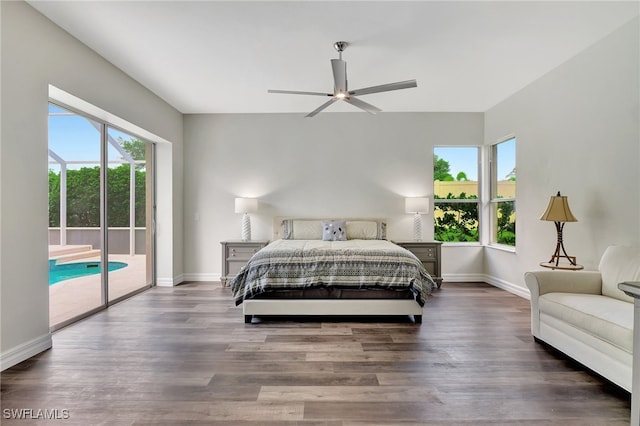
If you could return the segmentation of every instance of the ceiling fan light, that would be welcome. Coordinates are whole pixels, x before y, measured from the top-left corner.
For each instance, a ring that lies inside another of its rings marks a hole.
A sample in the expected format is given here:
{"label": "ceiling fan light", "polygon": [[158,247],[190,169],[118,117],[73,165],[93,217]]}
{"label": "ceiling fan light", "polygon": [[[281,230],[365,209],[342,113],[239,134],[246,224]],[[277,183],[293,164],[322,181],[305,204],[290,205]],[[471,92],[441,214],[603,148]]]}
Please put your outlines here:
{"label": "ceiling fan light", "polygon": [[345,99],[347,96],[347,94],[343,92],[339,92],[335,94],[335,98],[336,97],[340,99]]}

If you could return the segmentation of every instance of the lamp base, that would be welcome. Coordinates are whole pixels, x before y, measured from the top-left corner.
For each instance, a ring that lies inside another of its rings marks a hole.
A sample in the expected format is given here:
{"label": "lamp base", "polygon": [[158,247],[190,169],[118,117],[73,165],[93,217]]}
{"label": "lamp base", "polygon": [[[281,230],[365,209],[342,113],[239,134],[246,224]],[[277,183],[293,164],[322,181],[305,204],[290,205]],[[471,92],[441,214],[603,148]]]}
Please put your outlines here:
{"label": "lamp base", "polygon": [[241,240],[244,241],[250,241],[251,239],[251,227],[250,218],[248,213],[244,213],[242,220],[242,235]]}
{"label": "lamp base", "polygon": [[569,265],[573,265],[574,266],[577,264],[575,256],[559,255],[554,254],[548,262],[545,262],[549,264],[554,264],[557,266],[559,265],[560,259],[567,259],[569,263]]}
{"label": "lamp base", "polygon": [[422,241],[422,218],[421,214],[417,213],[414,215],[413,224],[413,237],[414,241]]}
{"label": "lamp base", "polygon": [[564,222],[554,222],[556,227],[557,233],[557,243],[555,251],[552,255],[550,260],[549,260],[548,264],[553,264],[558,268],[560,259],[567,259],[570,266],[576,266],[577,264],[575,256],[570,256],[567,254],[563,244],[563,238],[562,234],[564,225]]}

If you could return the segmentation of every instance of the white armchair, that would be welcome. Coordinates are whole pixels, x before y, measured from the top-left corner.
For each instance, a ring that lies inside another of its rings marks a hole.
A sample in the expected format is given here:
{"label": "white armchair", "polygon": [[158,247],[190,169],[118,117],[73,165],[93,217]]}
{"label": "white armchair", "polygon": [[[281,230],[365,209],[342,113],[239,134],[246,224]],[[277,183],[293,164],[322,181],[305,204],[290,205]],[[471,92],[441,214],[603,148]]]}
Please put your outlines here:
{"label": "white armchair", "polygon": [[631,391],[633,340],[633,299],[616,287],[619,282],[640,280],[640,250],[636,248],[617,246],[612,246],[607,248],[600,262],[598,271],[567,271],[559,270],[526,272],[525,282],[531,293],[531,330],[535,339],[551,345],[601,375],[625,389]]}

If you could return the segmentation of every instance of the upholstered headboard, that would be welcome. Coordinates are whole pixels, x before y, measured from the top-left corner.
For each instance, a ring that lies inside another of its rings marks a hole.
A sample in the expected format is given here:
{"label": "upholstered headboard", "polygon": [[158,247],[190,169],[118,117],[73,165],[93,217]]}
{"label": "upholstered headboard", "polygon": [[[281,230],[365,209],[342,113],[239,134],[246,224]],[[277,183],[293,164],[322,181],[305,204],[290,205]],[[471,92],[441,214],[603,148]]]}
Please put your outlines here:
{"label": "upholstered headboard", "polygon": [[273,222],[273,240],[282,239],[322,239],[322,221],[346,221],[347,239],[386,239],[386,220],[378,218],[329,218],[325,217],[321,218],[310,218],[274,217]]}

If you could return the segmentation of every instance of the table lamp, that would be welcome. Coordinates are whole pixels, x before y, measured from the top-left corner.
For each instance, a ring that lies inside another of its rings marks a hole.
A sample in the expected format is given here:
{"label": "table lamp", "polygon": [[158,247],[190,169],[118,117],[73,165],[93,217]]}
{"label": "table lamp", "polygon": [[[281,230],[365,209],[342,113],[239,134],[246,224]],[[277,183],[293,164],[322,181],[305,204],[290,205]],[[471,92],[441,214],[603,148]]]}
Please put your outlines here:
{"label": "table lamp", "polygon": [[414,213],[413,232],[414,241],[422,241],[422,214],[428,213],[429,205],[429,199],[425,197],[412,197],[408,198],[405,198],[405,213]]}
{"label": "table lamp", "polygon": [[560,258],[566,258],[572,266],[576,266],[576,256],[568,256],[563,244],[563,229],[566,222],[576,222],[577,220],[572,213],[569,207],[567,196],[562,196],[558,190],[557,196],[551,196],[546,210],[540,218],[540,220],[551,221],[555,223],[557,234],[557,243],[555,251],[548,263],[558,266]]}

